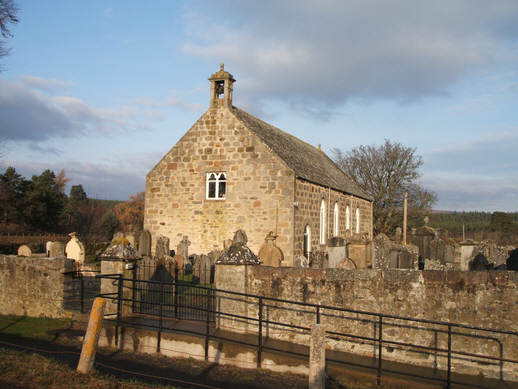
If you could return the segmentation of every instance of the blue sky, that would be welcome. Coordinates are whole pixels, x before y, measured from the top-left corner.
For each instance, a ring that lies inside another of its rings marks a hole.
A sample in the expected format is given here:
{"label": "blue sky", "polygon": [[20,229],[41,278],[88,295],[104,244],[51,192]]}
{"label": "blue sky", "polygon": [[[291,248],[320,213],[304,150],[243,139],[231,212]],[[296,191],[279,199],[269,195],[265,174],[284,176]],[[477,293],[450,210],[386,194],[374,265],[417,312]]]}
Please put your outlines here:
{"label": "blue sky", "polygon": [[6,42],[12,53],[2,61],[5,70],[0,75],[0,135],[3,151],[2,170],[11,165],[26,178],[50,168],[56,173],[64,169],[71,185],[82,184],[90,198],[123,200],[145,188],[145,175],[209,107],[209,79],[222,62],[235,79],[233,104],[331,154],[333,147],[346,151],[363,144],[382,144],[386,138],[415,149],[423,158],[421,183],[438,194],[437,210],[518,212],[518,2],[512,1],[329,1],[279,0],[271,1],[132,1],[18,0],[20,24],[10,29],[14,36]]}

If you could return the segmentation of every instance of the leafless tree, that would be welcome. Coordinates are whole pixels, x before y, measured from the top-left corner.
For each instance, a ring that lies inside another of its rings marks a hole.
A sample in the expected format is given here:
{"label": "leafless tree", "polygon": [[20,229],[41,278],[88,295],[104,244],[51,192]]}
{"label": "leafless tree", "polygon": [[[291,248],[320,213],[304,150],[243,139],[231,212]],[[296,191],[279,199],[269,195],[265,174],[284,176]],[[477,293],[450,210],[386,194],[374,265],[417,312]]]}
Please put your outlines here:
{"label": "leafless tree", "polygon": [[[14,0],[0,0],[0,29],[3,38],[7,38],[12,36],[10,29],[10,25],[16,25],[19,21],[17,14],[19,10],[18,6]],[[5,42],[2,40],[0,40],[0,60],[5,56],[9,55],[10,49],[5,48]],[[3,70],[0,64],[0,72]]]}
{"label": "leafless tree", "polygon": [[371,145],[358,147],[343,153],[338,147],[332,150],[334,160],[342,170],[371,196],[373,200],[373,226],[376,234],[383,233],[389,235],[393,234],[397,226],[402,227],[403,210],[405,193],[408,192],[408,204],[409,226],[417,220],[422,218],[426,212],[430,211],[437,200],[437,195],[432,191],[422,187],[418,180],[421,176],[418,169],[423,163],[421,156],[415,154],[416,148],[406,147],[399,143],[386,140],[381,146]]}

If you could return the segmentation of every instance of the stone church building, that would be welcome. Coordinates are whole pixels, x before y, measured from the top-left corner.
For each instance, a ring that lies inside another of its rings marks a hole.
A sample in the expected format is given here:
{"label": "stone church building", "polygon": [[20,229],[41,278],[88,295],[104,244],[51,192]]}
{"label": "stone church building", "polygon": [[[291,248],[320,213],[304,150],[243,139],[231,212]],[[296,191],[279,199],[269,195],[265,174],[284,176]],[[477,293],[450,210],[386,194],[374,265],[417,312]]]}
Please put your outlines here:
{"label": "stone church building", "polygon": [[210,107],[148,174],[146,181],[146,198],[144,228],[149,230],[154,240],[161,236],[168,237],[174,246],[185,235],[192,242],[188,252],[200,254],[223,249],[224,242],[232,237],[238,229],[244,230],[248,237],[248,247],[257,255],[268,236],[284,255],[283,266],[292,266],[295,257],[309,255],[316,250],[325,251],[328,240],[336,236],[344,237],[361,234],[372,240],[372,201],[368,195],[343,173],[339,167],[322,151],[232,105],[234,77],[222,68],[210,78]]}

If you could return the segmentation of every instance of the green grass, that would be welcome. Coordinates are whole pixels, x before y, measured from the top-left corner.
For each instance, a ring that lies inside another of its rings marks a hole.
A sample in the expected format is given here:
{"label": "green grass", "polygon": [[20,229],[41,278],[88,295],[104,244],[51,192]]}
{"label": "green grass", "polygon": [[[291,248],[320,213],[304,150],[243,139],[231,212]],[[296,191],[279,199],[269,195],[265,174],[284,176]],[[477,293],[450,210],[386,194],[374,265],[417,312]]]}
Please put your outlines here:
{"label": "green grass", "polygon": [[40,318],[35,318],[22,316],[8,315],[0,315],[0,336],[14,336],[39,339],[44,339],[48,337],[47,332],[53,330],[67,328],[71,326],[70,320],[66,319]]}

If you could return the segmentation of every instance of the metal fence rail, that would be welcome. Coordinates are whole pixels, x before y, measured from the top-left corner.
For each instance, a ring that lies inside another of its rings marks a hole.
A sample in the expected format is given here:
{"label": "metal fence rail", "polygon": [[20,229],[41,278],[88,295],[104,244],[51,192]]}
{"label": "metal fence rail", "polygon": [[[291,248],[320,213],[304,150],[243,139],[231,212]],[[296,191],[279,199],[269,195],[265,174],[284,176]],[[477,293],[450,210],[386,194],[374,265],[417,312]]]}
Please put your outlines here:
{"label": "metal fence rail", "polygon": [[[158,350],[160,346],[163,318],[196,320],[206,324],[205,343],[205,356],[208,357],[208,344],[211,339],[224,340],[257,348],[257,365],[261,366],[263,350],[269,350],[305,356],[309,355],[272,347],[266,340],[288,338],[293,342],[308,346],[311,323],[325,324],[328,348],[341,344],[355,345],[363,351],[362,355],[371,357],[371,363],[365,364],[330,358],[326,360],[374,370],[380,384],[384,373],[389,373],[443,382],[448,389],[453,384],[472,387],[489,388],[494,386],[467,385],[455,379],[454,366],[460,363],[486,366],[497,372],[499,382],[504,381],[504,373],[517,370],[516,346],[518,342],[518,333],[459,324],[411,318],[265,297],[176,282],[164,283],[124,278],[120,275],[97,276],[110,279],[119,284],[119,295],[105,297],[117,300],[119,308],[116,317],[116,334],[119,326],[125,323],[121,308],[123,304],[133,306],[133,314],[144,314],[156,318],[155,322],[148,320],[144,325],[158,329]],[[413,373],[405,369],[397,370],[390,367],[390,362],[398,361],[393,355],[413,355],[417,367],[419,360],[434,361],[432,368],[445,373],[433,376]],[[230,334],[225,337],[224,332],[209,332],[209,323],[215,321],[218,327],[256,335],[256,342],[240,341]],[[122,288],[134,288],[133,298],[123,298]],[[469,344],[477,342],[486,346],[477,351],[470,349]],[[370,328],[371,335],[366,337],[365,332],[357,329]]]}
{"label": "metal fence rail", "polygon": [[93,271],[77,271],[73,272],[68,272],[64,273],[63,292],[63,306],[64,310],[79,311],[83,313],[90,311],[95,297],[100,294],[100,278],[96,277],[94,273],[100,273]]}

